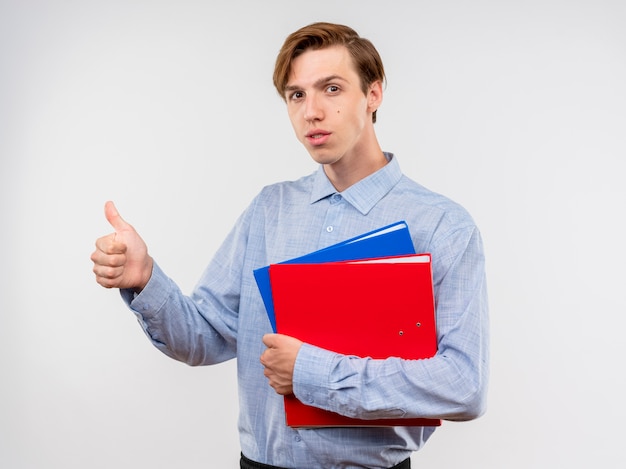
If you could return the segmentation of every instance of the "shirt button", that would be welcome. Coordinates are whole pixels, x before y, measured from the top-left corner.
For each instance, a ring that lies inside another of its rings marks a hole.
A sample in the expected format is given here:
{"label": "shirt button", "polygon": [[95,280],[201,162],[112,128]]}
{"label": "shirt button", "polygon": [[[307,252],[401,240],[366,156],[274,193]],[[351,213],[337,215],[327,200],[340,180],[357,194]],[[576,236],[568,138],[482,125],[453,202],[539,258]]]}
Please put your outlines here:
{"label": "shirt button", "polygon": [[294,439],[296,442],[300,442],[301,440],[301,439],[300,435],[296,435],[294,438]]}
{"label": "shirt button", "polygon": [[326,229],[327,232],[330,233],[334,230],[333,226],[327,226]]}

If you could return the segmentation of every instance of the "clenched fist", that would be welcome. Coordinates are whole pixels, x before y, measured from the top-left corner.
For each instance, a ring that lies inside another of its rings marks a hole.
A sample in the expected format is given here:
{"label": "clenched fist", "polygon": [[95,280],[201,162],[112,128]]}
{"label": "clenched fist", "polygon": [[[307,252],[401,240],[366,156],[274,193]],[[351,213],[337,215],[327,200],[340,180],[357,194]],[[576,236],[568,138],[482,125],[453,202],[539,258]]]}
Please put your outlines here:
{"label": "clenched fist", "polygon": [[293,393],[293,375],[296,358],[302,344],[302,342],[296,338],[280,334],[265,334],[262,340],[267,349],[261,354],[260,361],[264,368],[264,375],[268,378],[269,384],[278,394],[285,395]]}
{"label": "clenched fist", "polygon": [[94,264],[93,271],[99,284],[107,288],[133,289],[138,292],[142,290],[148,282],[152,274],[153,260],[148,254],[146,244],[132,226],[122,219],[112,201],[105,204],[105,216],[115,231],[96,240],[96,249],[90,257]]}

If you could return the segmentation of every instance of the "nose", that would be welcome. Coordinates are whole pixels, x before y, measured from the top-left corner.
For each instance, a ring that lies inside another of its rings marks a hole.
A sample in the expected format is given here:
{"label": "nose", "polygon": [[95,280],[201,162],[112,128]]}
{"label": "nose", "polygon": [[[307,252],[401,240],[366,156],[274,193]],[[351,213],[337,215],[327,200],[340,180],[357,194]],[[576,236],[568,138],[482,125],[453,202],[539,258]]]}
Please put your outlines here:
{"label": "nose", "polygon": [[323,111],[320,105],[318,97],[313,93],[309,93],[306,97],[305,105],[304,110],[304,119],[309,122],[321,120],[323,117]]}

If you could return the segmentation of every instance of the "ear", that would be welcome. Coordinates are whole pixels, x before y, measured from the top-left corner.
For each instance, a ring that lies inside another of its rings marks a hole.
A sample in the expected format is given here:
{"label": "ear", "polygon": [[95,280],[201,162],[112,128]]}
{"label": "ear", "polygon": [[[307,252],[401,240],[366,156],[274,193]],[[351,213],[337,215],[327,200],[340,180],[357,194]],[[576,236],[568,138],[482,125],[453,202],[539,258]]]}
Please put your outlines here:
{"label": "ear", "polygon": [[379,107],[382,103],[383,97],[383,89],[381,81],[377,80],[370,84],[369,87],[367,96],[368,104],[368,112],[375,112]]}

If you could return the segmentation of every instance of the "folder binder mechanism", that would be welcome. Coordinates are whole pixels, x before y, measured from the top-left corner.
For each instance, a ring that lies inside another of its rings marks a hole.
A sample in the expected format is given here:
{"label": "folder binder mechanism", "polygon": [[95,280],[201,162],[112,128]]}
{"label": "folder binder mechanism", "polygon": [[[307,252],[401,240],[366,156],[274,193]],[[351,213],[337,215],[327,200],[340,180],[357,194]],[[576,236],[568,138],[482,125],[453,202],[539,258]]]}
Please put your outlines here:
{"label": "folder binder mechanism", "polygon": [[[272,329],[277,332],[295,337],[303,341],[341,354],[380,359],[395,357],[406,359],[419,359],[432,357],[436,353],[437,344],[431,262],[431,254],[416,254],[405,222],[401,221],[306,255],[255,270],[254,275],[261,294]],[[440,426],[442,420],[421,418],[367,420],[351,418],[301,403],[294,395],[284,397],[287,425],[295,427],[344,426]]]}

